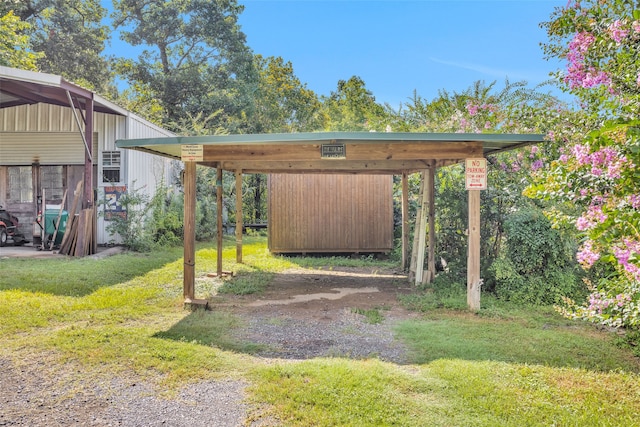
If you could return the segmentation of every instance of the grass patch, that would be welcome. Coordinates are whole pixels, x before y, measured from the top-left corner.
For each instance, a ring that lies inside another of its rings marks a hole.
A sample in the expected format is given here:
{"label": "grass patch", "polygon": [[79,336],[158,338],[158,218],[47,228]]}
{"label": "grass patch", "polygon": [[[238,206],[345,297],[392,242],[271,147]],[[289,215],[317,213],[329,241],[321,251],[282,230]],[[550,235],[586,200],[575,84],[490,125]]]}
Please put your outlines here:
{"label": "grass patch", "polygon": [[379,308],[365,309],[357,308],[353,308],[352,313],[361,315],[365,317],[367,323],[372,324],[378,324],[384,322],[384,317],[381,312]]}
{"label": "grass patch", "polygon": [[386,425],[413,426],[436,425],[431,423],[438,418],[432,414],[434,409],[447,404],[431,393],[433,389],[430,379],[411,375],[396,367],[373,360],[359,362],[336,359],[319,359],[303,363],[282,365],[258,369],[256,373],[256,385],[252,388],[253,400],[270,405],[270,414],[288,426],[379,426]]}
{"label": "grass patch", "polygon": [[615,346],[615,336],[599,331],[593,325],[566,320],[549,308],[522,308],[516,306],[510,311],[503,307],[498,316],[489,308],[490,315],[444,310],[434,311],[421,320],[403,322],[397,326],[397,333],[411,349],[412,359],[415,363],[426,363],[443,358],[451,358],[480,361],[486,360],[516,363],[537,364],[548,366],[582,368],[601,372],[620,369],[632,372],[640,372],[640,361],[629,351]]}
{"label": "grass patch", "polygon": [[0,260],[0,290],[21,290],[29,292],[38,292],[54,295],[79,297],[87,295],[102,287],[110,286],[130,280],[178,259],[182,256],[181,249],[173,248],[151,254],[130,253],[117,255],[101,259],[84,258],[30,259],[4,259]]}
{"label": "grass patch", "polygon": [[263,347],[252,343],[240,342],[236,339],[232,337],[231,332],[241,326],[241,322],[239,318],[229,313],[218,311],[213,312],[202,310],[197,310],[183,318],[166,331],[158,332],[152,336],[159,338],[170,339],[181,342],[188,342],[237,352],[250,353],[254,353]]}

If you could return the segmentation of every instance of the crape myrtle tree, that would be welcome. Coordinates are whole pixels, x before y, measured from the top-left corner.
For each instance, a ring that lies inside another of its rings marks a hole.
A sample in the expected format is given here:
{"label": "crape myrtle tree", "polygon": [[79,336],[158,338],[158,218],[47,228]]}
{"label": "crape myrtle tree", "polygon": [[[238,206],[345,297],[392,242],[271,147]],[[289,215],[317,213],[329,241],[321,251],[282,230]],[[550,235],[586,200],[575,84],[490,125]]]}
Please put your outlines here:
{"label": "crape myrtle tree", "polygon": [[640,328],[640,2],[628,0],[590,1],[572,2],[554,11],[550,21],[542,24],[550,38],[544,48],[549,57],[560,58],[566,62],[566,69],[558,72],[557,77],[564,90],[579,98],[581,110],[559,121],[549,136],[563,145],[563,150],[548,167],[540,171],[537,182],[528,191],[529,195],[552,202],[555,209],[549,213],[556,225],[570,224],[580,233],[581,239],[577,259],[590,273],[591,294],[585,303],[568,300],[562,311],[567,315],[617,327]]}
{"label": "crape myrtle tree", "polygon": [[109,96],[115,94],[109,60],[102,54],[110,34],[109,27],[101,23],[106,16],[106,11],[98,0],[23,0],[3,2],[0,6],[0,14],[5,14],[10,10],[30,27],[20,29],[21,33],[29,36],[30,44],[33,51],[43,53],[35,60],[39,71],[61,75],[70,80]]}
{"label": "crape myrtle tree", "polygon": [[[251,53],[245,42],[245,36],[240,30],[237,20],[243,8],[234,0],[114,0],[113,26],[119,28],[122,39],[133,46],[140,46],[144,51],[135,59],[119,59],[116,69],[129,83],[135,92],[128,95],[134,99],[139,95],[146,99],[158,99],[160,108],[161,122],[166,126],[190,115],[194,117],[201,113],[207,116],[220,109],[214,127],[226,121],[225,127],[229,128],[230,117],[239,116],[250,102],[251,89],[256,80]],[[229,129],[230,133],[239,129]]]}

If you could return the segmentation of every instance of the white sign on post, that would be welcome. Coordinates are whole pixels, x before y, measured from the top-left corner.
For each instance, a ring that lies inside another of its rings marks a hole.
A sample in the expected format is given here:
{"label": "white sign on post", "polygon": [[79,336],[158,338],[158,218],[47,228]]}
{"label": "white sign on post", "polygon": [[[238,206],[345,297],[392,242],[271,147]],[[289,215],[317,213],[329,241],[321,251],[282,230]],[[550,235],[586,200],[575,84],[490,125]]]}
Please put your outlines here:
{"label": "white sign on post", "polygon": [[487,166],[485,158],[480,158],[478,159],[466,159],[465,164],[465,172],[466,190],[487,190]]}
{"label": "white sign on post", "polygon": [[203,145],[193,144],[185,144],[181,146],[181,161],[203,161]]}

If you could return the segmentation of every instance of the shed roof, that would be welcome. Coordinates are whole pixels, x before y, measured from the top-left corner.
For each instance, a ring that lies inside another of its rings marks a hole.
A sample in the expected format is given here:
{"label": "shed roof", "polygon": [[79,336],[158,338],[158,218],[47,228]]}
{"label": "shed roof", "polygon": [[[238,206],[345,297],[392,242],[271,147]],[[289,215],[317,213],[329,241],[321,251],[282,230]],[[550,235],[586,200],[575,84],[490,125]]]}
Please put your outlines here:
{"label": "shed roof", "polygon": [[[230,170],[242,170],[246,172],[288,173],[307,172],[352,173],[396,173],[446,165],[459,162],[466,158],[481,157],[531,144],[544,142],[543,134],[502,134],[355,132],[315,132],[309,133],[225,135],[118,140],[116,147],[139,150],[180,160],[182,145],[203,145],[203,161],[197,163]],[[327,158],[322,155],[322,146],[331,144],[344,145],[344,156],[340,158]]]}
{"label": "shed roof", "polygon": [[28,104],[45,103],[69,107],[68,92],[75,97],[74,102],[76,107],[82,108],[77,98],[93,99],[94,111],[105,113],[121,115],[127,115],[127,111],[104,98],[81,86],[69,81],[58,75],[44,73],[18,69],[4,66],[0,66],[0,108],[5,108]]}

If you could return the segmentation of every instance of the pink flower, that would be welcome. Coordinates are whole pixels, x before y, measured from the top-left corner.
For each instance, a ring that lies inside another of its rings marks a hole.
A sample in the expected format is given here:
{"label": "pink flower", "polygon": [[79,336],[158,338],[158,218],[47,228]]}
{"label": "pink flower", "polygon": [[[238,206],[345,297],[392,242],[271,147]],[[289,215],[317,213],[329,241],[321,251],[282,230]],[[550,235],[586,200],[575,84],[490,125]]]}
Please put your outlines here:
{"label": "pink flower", "polygon": [[466,106],[467,110],[471,116],[475,116],[477,114],[478,110],[478,106],[475,105],[471,103],[468,103]]}
{"label": "pink flower", "polygon": [[576,221],[576,228],[580,231],[584,231],[592,227],[594,225],[590,221],[583,217],[579,217]]}
{"label": "pink flower", "polygon": [[601,256],[593,250],[592,243],[589,239],[583,245],[580,250],[577,254],[577,261],[585,268],[590,268]]}
{"label": "pink flower", "polygon": [[536,154],[538,151],[538,147],[536,146],[532,146],[531,148],[531,152],[532,154]]}
{"label": "pink flower", "polygon": [[623,39],[628,35],[629,31],[622,28],[622,22],[616,19],[610,26],[609,24],[608,30],[611,38],[619,45]]}
{"label": "pink flower", "polygon": [[590,159],[589,156],[589,147],[585,145],[576,144],[572,149],[573,154],[576,158],[577,161],[579,165],[583,165],[588,164]]}
{"label": "pink flower", "polygon": [[632,29],[636,34],[640,33],[640,21],[636,20],[631,25]]}
{"label": "pink flower", "polygon": [[543,167],[543,161],[541,160],[538,160],[534,161],[531,167],[533,171],[537,170]]}
{"label": "pink flower", "polygon": [[562,154],[559,158],[559,161],[563,162],[561,163],[566,163],[568,160],[568,156],[566,154]]}

